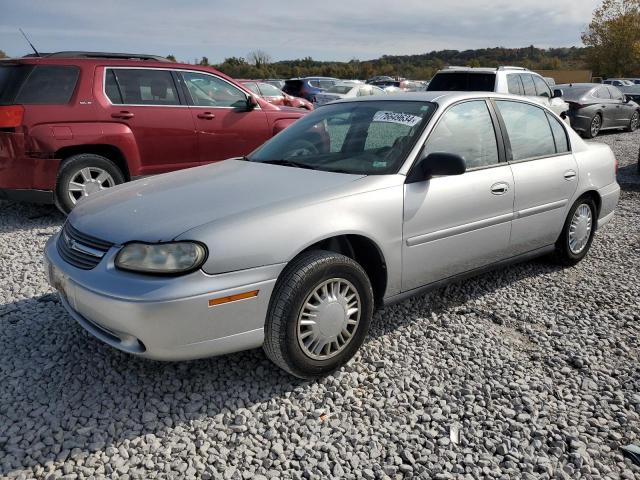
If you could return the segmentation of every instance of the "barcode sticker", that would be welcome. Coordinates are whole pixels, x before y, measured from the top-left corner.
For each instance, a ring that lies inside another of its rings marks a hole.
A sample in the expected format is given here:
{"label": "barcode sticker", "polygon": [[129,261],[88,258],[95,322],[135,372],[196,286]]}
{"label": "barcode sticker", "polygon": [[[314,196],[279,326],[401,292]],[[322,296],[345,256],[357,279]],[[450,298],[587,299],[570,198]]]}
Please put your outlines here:
{"label": "barcode sticker", "polygon": [[376,112],[373,118],[373,122],[381,122],[401,124],[407,126],[412,127],[418,124],[422,119],[420,116],[404,113],[398,112],[384,111]]}

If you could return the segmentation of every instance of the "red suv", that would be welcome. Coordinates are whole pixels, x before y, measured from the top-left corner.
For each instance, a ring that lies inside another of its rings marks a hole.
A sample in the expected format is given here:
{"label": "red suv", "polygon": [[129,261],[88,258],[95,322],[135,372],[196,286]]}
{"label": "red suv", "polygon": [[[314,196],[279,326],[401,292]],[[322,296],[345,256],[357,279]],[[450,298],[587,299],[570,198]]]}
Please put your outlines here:
{"label": "red suv", "polygon": [[156,56],[83,52],[62,52],[39,57],[27,57],[0,61],[0,198],[54,203],[67,213],[81,197],[138,177],[155,174],[245,155],[305,114],[305,110],[273,105],[254,95],[245,87],[212,68],[171,62]]}

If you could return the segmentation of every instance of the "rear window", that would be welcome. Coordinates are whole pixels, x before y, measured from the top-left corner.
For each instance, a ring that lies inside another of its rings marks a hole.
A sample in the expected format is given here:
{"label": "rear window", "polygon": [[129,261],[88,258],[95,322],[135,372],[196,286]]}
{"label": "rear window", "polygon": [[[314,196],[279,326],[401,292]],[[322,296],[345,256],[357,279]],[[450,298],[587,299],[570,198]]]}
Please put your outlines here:
{"label": "rear window", "polygon": [[31,65],[14,65],[4,65],[0,66],[0,104],[11,104],[24,79],[33,68]]}
{"label": "rear window", "polygon": [[490,92],[495,90],[495,74],[491,73],[451,72],[453,73],[437,73],[429,84],[427,90],[430,91],[483,91]]}
{"label": "rear window", "polygon": [[64,104],[69,102],[75,89],[79,73],[79,68],[72,66],[42,65],[35,66],[29,65],[9,65],[0,67],[0,104]]}
{"label": "rear window", "polygon": [[304,83],[300,80],[287,80],[282,90],[286,93],[290,95],[297,96],[297,94],[301,91],[303,84]]}
{"label": "rear window", "polygon": [[563,100],[576,101],[591,91],[593,87],[579,88],[581,87],[575,87],[559,86],[563,93]]}
{"label": "rear window", "polygon": [[69,102],[74,91],[79,74],[79,68],[72,66],[42,65],[38,65],[32,69],[31,73],[27,77],[15,98],[15,103],[22,104],[64,104]]}

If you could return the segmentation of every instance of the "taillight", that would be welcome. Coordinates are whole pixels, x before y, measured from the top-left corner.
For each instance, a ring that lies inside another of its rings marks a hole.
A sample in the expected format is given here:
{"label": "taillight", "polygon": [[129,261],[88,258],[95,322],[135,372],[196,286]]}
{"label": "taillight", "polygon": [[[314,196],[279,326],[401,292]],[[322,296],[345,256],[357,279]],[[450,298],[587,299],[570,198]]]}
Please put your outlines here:
{"label": "taillight", "polygon": [[0,106],[0,128],[13,128],[18,127],[22,125],[23,116],[24,112],[24,107],[20,105],[14,105],[10,106]]}

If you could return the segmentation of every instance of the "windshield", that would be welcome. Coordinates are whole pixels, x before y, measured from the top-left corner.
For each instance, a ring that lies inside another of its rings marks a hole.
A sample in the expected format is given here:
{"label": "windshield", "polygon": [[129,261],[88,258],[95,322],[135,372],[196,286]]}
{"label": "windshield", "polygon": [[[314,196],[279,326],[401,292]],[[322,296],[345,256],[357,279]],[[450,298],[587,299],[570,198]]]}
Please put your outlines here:
{"label": "windshield", "polygon": [[267,142],[247,157],[249,161],[278,164],[295,167],[354,174],[376,175],[396,173],[399,169],[423,128],[429,120],[436,107],[434,103],[410,101],[367,101],[333,104],[324,106],[305,116]]}
{"label": "windshield", "polygon": [[328,89],[326,93],[348,94],[347,93],[354,88],[354,86],[352,85],[337,85]]}
{"label": "windshield", "polygon": [[489,73],[451,72],[453,73],[437,73],[433,78],[426,89],[429,91],[486,91],[490,92],[494,91],[495,85],[495,74]]}

